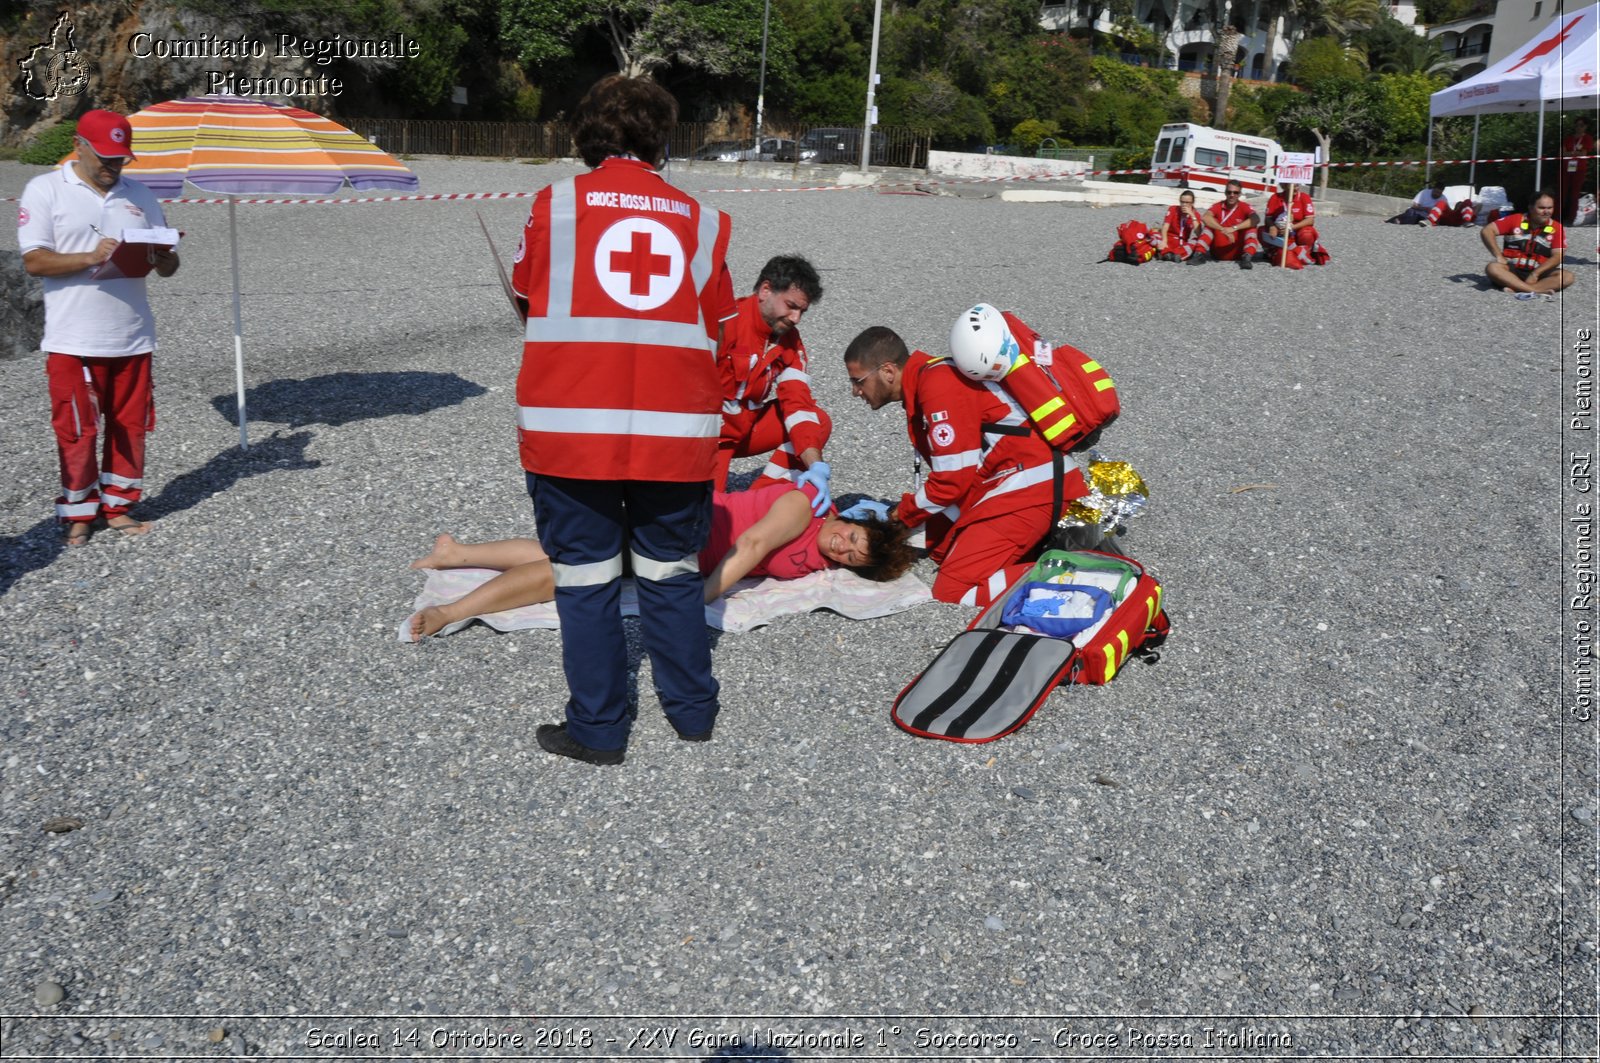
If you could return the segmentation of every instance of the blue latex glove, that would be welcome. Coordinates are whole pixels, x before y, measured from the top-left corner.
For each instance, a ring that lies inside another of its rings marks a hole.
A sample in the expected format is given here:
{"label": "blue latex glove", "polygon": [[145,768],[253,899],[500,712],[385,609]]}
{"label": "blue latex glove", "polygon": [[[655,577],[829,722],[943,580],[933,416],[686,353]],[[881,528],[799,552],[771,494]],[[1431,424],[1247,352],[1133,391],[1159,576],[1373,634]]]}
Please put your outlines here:
{"label": "blue latex glove", "polygon": [[839,515],[843,518],[849,520],[861,520],[869,518],[875,518],[882,521],[888,521],[890,509],[888,503],[867,499],[857,503]]}
{"label": "blue latex glove", "polygon": [[817,493],[812,508],[815,515],[820,516],[824,514],[831,504],[831,494],[829,490],[829,480],[832,472],[828,463],[819,460],[813,463],[798,479],[797,485],[803,487],[809,484],[815,487]]}

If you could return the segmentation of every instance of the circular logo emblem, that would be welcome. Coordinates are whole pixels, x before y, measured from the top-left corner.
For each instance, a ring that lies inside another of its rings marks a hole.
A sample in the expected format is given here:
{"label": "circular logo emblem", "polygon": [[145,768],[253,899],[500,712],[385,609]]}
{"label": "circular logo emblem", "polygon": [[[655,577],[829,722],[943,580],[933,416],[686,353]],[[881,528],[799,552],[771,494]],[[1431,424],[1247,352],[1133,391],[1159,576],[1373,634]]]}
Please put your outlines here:
{"label": "circular logo emblem", "polygon": [[686,255],[675,234],[662,224],[647,218],[631,217],[615,222],[601,237],[596,246],[594,267],[596,276],[605,293],[619,304],[637,311],[648,311],[662,306],[678,291],[685,273]]}
{"label": "circular logo emblem", "polygon": [[120,144],[125,142],[127,138],[127,133],[119,127],[109,130],[109,135],[112,140]]}
{"label": "circular logo emblem", "polygon": [[30,216],[26,208],[19,208],[17,223],[19,227],[26,225],[29,220]]}
{"label": "circular logo emblem", "polygon": [[954,442],[955,436],[954,429],[947,423],[940,423],[932,429],[932,439],[939,447],[949,447]]}

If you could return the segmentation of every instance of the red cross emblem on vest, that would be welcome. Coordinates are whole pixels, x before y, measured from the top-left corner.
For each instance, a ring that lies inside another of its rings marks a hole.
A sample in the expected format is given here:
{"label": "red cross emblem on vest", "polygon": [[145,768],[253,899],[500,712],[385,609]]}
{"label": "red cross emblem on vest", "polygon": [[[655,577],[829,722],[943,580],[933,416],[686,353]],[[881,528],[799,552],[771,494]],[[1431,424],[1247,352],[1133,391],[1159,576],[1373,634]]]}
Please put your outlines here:
{"label": "red cross emblem on vest", "polygon": [[686,255],[677,235],[660,222],[644,217],[629,217],[618,221],[605,231],[596,245],[594,264],[595,274],[602,288],[611,299],[632,310],[645,311],[659,308],[678,292],[685,275]]}

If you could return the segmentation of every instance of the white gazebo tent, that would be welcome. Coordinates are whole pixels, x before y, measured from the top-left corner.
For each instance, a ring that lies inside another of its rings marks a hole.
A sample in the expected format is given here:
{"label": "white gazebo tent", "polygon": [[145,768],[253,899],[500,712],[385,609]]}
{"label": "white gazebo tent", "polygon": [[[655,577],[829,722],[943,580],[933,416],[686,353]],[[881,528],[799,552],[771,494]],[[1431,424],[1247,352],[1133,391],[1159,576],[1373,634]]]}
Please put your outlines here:
{"label": "white gazebo tent", "polygon": [[[1571,13],[1558,14],[1541,34],[1508,57],[1476,75],[1431,95],[1427,166],[1431,172],[1432,118],[1538,109],[1540,115],[1535,185],[1541,187],[1545,105],[1555,104],[1562,109],[1593,109],[1600,100],[1600,3]],[[1476,160],[1478,132],[1475,120],[1472,155]]]}

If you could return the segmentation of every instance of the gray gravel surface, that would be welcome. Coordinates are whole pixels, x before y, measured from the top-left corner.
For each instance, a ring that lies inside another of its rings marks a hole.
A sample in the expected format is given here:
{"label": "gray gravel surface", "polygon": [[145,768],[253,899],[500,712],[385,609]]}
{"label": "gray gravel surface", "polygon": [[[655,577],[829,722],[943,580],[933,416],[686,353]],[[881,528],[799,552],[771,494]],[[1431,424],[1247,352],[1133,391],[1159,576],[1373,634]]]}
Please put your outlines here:
{"label": "gray gravel surface", "polygon": [[[236,449],[226,207],[177,204],[169,218],[188,232],[180,275],[151,285],[161,336],[143,537],[63,552],[50,515],[57,474],[39,355],[0,361],[0,700],[0,1013],[7,1051],[59,1054],[338,1054],[307,1030],[529,1030],[534,1020],[421,1020],[425,1015],[670,1015],[674,1055],[701,1056],[687,1030],[740,1028],[847,1029],[910,1058],[994,1057],[944,1033],[1014,1031],[1018,1054],[1096,1054],[1153,1050],[1138,1037],[1254,1029],[1283,1054],[1549,1054],[1594,1047],[1594,729],[1561,711],[1563,347],[1596,317],[1593,229],[1575,241],[1579,282],[1558,304],[1525,304],[1482,290],[1476,233],[1327,219],[1333,266],[1302,272],[1097,264],[1128,212],[1000,202],[991,185],[959,195],[705,192],[736,219],[731,265],[742,290],[771,253],[802,251],[821,268],[827,294],[803,324],[820,396],[834,417],[835,493],[898,494],[912,472],[902,418],[852,400],[838,356],[859,329],[879,322],[936,351],[964,306],[989,299],[1102,358],[1125,406],[1102,449],[1140,469],[1153,495],[1124,544],[1164,580],[1175,633],[1157,666],[1130,665],[1110,686],[1063,689],[1015,736],[973,747],[907,737],[888,721],[889,701],[973,615],[938,603],[869,623],[809,614],[714,643],[724,710],[712,745],[675,742],[640,662],[638,725],[623,768],[595,769],[542,755],[532,729],[562,714],[558,634],[470,630],[408,647],[391,634],[423,581],[406,567],[443,530],[473,540],[532,532],[513,433],[518,341],[473,212],[511,254],[527,200],[238,208],[253,447]],[[425,192],[533,190],[574,167],[427,159],[415,162]],[[626,1056],[629,1021],[598,1019],[594,1053]],[[15,196],[36,169],[4,163],[0,195]],[[415,1015],[416,1020],[287,1019],[311,1013]],[[700,170],[677,176],[690,190],[734,187]]]}

